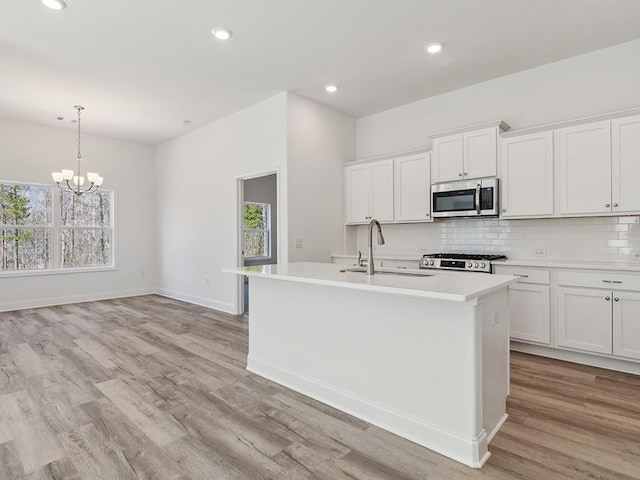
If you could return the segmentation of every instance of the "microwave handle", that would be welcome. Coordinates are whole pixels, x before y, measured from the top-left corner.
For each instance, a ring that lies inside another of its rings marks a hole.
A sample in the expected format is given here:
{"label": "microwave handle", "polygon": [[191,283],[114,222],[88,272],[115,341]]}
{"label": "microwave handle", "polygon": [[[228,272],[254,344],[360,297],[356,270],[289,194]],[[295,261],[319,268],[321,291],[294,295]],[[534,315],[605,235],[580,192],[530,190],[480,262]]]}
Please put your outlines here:
{"label": "microwave handle", "polygon": [[477,215],[481,215],[481,205],[480,201],[481,191],[481,185],[479,182],[476,186],[475,197],[476,211]]}

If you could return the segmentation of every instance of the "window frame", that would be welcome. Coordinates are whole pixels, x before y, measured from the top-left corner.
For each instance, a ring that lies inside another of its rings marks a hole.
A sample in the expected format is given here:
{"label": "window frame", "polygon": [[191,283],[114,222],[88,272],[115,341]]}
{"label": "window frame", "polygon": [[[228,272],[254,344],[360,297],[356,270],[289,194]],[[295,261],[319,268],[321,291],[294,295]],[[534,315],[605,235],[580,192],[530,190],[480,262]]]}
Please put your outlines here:
{"label": "window frame", "polygon": [[[110,204],[110,227],[71,227],[63,225],[61,213],[61,193],[57,185],[30,182],[7,180],[0,180],[0,184],[21,185],[43,187],[50,189],[52,197],[51,208],[51,223],[47,226],[35,226],[22,225],[16,227],[28,229],[49,229],[49,268],[35,269],[9,270],[4,271],[0,270],[0,278],[83,273],[90,272],[113,271],[118,269],[117,265],[116,218],[116,199],[115,190],[100,189],[104,192],[108,192]],[[62,260],[62,245],[61,232],[66,229],[83,229],[104,230],[110,231],[111,260],[110,264],[93,266],[65,267],[61,266]]]}
{"label": "window frame", "polygon": [[[271,204],[269,203],[246,201],[243,202],[243,212],[246,204],[259,205],[266,207],[265,218],[265,229],[254,229],[246,228],[244,222],[244,216],[242,223],[242,255],[244,262],[259,262],[272,260],[271,228]],[[267,255],[259,256],[245,256],[244,253],[246,251],[245,244],[245,232],[262,232],[265,236],[266,249],[268,253]]]}

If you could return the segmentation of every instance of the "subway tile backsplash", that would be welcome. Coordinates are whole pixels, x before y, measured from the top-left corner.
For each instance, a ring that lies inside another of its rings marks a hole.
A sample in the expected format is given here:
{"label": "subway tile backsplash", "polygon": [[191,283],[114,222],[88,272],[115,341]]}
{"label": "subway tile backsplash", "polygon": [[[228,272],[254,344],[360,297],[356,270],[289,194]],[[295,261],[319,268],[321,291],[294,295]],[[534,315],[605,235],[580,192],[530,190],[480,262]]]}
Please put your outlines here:
{"label": "subway tile backsplash", "polygon": [[[386,243],[382,246],[375,245],[375,251],[385,255],[415,256],[419,258],[424,253],[448,252],[467,253],[489,253],[504,254],[511,258],[526,259],[530,258],[578,261],[607,262],[640,262],[640,215],[619,217],[559,218],[522,220],[474,219],[445,220],[427,224],[394,224],[382,225]],[[358,226],[356,234],[356,249],[365,253],[367,248],[367,226]]]}

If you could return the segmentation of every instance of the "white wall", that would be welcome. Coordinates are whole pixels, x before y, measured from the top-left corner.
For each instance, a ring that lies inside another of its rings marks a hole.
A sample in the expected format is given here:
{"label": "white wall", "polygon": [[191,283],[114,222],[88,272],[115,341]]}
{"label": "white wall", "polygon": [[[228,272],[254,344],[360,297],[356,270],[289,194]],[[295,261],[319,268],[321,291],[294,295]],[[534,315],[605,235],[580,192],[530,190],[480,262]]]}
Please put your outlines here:
{"label": "white wall", "polygon": [[[237,278],[220,270],[226,267],[236,266],[239,258],[237,176],[280,170],[280,183],[286,185],[286,109],[287,95],[283,93],[162,145],[157,148],[156,160],[158,261],[160,272],[160,290],[162,294],[229,312],[239,312],[239,295]],[[287,213],[286,192],[280,192],[280,236],[286,238],[286,223]],[[280,249],[281,260],[286,261],[286,253]]]}
{"label": "white wall", "polygon": [[[329,262],[332,253],[343,250],[344,195],[343,176],[343,163],[355,159],[355,119],[291,93],[288,96],[288,167],[289,261],[310,261]],[[296,237],[302,240],[302,248],[295,248]]]}
{"label": "white wall", "polygon": [[357,157],[363,158],[409,150],[430,145],[429,135],[455,128],[500,119],[509,124],[513,130],[632,108],[640,107],[639,85],[640,81],[640,40],[630,42],[496,79],[358,119],[356,123],[357,133]]}
{"label": "white wall", "polygon": [[272,174],[250,179],[244,181],[244,201],[269,204],[271,213],[270,220],[270,224],[271,258],[267,260],[260,260],[244,259],[244,265],[275,264],[278,262],[278,246],[277,213],[278,209],[277,192],[277,175]]}
{"label": "white wall", "polygon": [[[115,191],[116,213],[116,251],[117,271],[38,275],[0,278],[0,311],[21,308],[131,295],[152,292],[156,286],[154,216],[154,148],[106,138],[82,134],[82,149],[84,168],[99,172],[105,178],[103,189]],[[76,169],[76,131],[0,119],[0,180],[52,184],[51,172],[63,168]],[[145,270],[145,276],[141,277],[140,270]]]}

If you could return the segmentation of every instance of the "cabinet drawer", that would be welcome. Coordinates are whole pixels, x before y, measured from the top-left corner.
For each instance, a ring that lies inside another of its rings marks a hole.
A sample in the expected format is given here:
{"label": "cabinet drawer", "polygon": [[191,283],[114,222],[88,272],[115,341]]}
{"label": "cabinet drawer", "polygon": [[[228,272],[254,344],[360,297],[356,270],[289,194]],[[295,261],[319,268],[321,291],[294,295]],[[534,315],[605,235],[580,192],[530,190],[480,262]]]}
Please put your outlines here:
{"label": "cabinet drawer", "polygon": [[608,271],[598,272],[588,272],[566,271],[558,271],[558,284],[561,285],[594,288],[603,288],[615,290],[625,290],[640,291],[640,275],[636,274],[622,273]]}
{"label": "cabinet drawer", "polygon": [[495,273],[503,275],[518,276],[522,277],[519,283],[543,284],[547,286],[550,282],[550,275],[549,270],[526,267],[504,266],[495,266]]}

